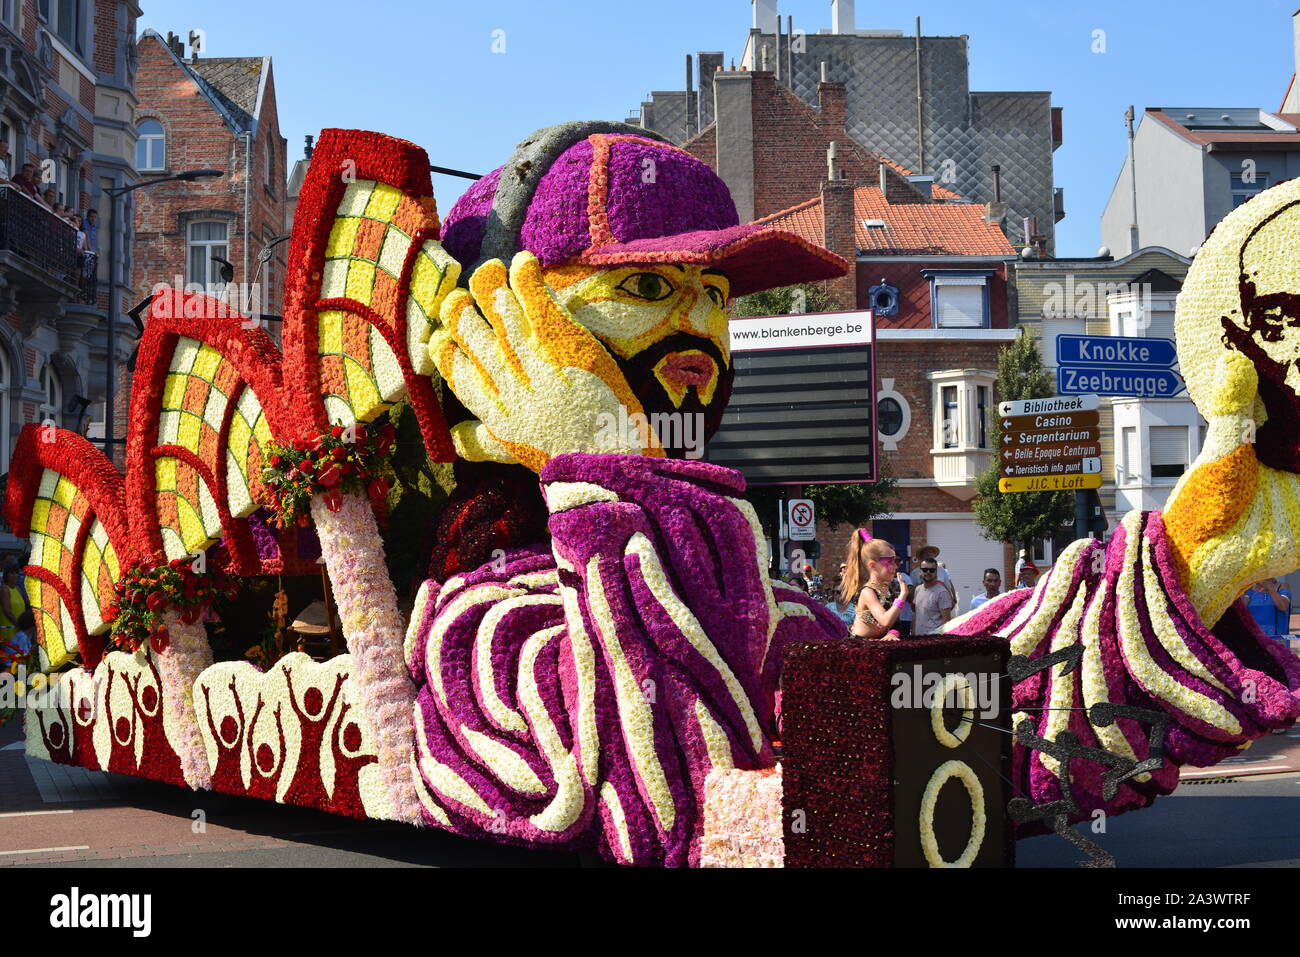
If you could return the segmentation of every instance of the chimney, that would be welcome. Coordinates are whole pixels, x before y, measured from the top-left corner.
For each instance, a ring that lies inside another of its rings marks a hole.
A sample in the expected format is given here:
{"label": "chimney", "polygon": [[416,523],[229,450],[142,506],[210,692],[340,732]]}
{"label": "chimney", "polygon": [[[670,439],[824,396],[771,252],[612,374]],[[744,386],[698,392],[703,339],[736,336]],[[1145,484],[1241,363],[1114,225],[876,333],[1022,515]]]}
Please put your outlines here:
{"label": "chimney", "polygon": [[305,158],[310,160],[312,156],[314,148],[314,135],[305,135],[305,145],[304,154]]}
{"label": "chimney", "polygon": [[832,0],[832,24],[831,33],[837,35],[848,34],[856,34],[854,0]]}
{"label": "chimney", "polygon": [[696,101],[697,109],[696,131],[702,131],[714,122],[714,103],[713,84],[714,76],[721,68],[724,55],[720,52],[701,52],[697,54],[699,73],[699,93]]}
{"label": "chimney", "polygon": [[918,178],[927,181],[923,187],[920,183],[915,184],[884,161],[879,162],[879,185],[887,203],[895,205],[928,203],[932,201],[928,193],[929,183],[932,183],[932,177],[922,177]]}
{"label": "chimney", "polygon": [[1006,204],[1002,201],[1001,190],[1001,172],[1000,165],[995,164],[991,167],[992,181],[992,200],[986,204],[986,211],[983,218],[985,222],[992,223],[1000,226],[1004,226],[1006,215]]}
{"label": "chimney", "polygon": [[753,90],[754,74],[746,72],[729,71],[715,74],[713,84],[716,155],[715,170],[728,187],[742,223],[755,219],[755,178],[754,163]]}
{"label": "chimney", "polygon": [[830,82],[826,80],[826,63],[821,63],[821,80],[817,87],[818,106],[821,117],[822,128],[831,135],[837,135],[846,130],[846,85],[839,82]]}
{"label": "chimney", "polygon": [[752,27],[764,34],[776,34],[778,18],[777,0],[751,0],[753,16]]}
{"label": "chimney", "polygon": [[827,290],[838,310],[849,310],[857,308],[856,243],[854,196],[855,184],[850,180],[837,176],[838,172],[834,167],[834,154],[835,144],[831,143],[828,152],[828,178],[822,185],[823,229],[822,246],[849,260],[850,270],[846,276],[828,281]]}
{"label": "chimney", "polygon": [[691,138],[696,131],[694,124],[695,115],[693,85],[693,60],[690,54],[685,54],[685,78],[686,82],[685,91],[685,135],[687,139]]}

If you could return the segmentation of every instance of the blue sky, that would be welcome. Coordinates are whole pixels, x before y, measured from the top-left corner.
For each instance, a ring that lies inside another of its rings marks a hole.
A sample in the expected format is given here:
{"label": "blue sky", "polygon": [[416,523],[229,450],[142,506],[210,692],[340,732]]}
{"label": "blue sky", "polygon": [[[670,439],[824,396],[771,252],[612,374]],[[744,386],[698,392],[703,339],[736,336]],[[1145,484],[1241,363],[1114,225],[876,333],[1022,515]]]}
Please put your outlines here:
{"label": "blue sky", "polygon": [[[750,0],[577,0],[499,0],[474,2],[433,0],[227,0],[219,5],[207,0],[144,0],[140,27],[185,34],[193,27],[205,30],[209,56],[272,55],[283,131],[293,159],[301,155],[303,136],[327,126],[366,128],[401,136],[423,145],[436,165],[484,173],[505,160],[517,142],[535,128],[572,119],[622,119],[650,90],[682,88],[685,54],[714,49],[738,58],[750,23]],[[1244,17],[1238,6],[1205,0],[1142,0],[1065,3],[1049,0],[978,4],[965,0],[922,0],[906,5],[858,1],[858,27],[912,30],[919,14],[924,35],[970,35],[971,85],[975,90],[1049,90],[1064,113],[1064,144],[1055,155],[1055,183],[1065,188],[1067,218],[1058,225],[1058,255],[1093,255],[1099,243],[1099,218],[1125,153],[1123,114],[1126,105],[1278,108],[1294,67],[1290,16],[1297,1],[1256,3]],[[830,0],[779,0],[779,11],[808,33],[830,26]],[[469,182],[436,175],[435,192],[444,213]],[[494,31],[503,31],[505,53],[493,53]],[[1096,30],[1104,31],[1105,53],[1093,53]]]}

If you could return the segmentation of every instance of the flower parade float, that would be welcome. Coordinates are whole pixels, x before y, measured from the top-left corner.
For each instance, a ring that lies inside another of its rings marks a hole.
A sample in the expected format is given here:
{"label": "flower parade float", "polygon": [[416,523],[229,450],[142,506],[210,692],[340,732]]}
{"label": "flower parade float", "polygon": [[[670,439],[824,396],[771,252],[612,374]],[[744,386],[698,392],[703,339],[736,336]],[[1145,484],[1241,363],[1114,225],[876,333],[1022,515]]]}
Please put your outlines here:
{"label": "flower parade float", "polygon": [[[1059,802],[1072,758],[1048,753],[1063,742],[1122,757],[1129,769],[1077,775],[1068,818],[1141,806],[1175,786],[1178,763],[1210,763],[1300,714],[1300,670],[1228,608],[1242,581],[1296,567],[1291,479],[1228,435],[1297,408],[1284,350],[1249,353],[1247,341],[1273,346],[1267,316],[1249,310],[1232,325],[1246,338],[1225,350],[1217,310],[1241,263],[1202,252],[1179,307],[1179,347],[1216,370],[1193,393],[1213,415],[1208,458],[1181,484],[1165,514],[1131,515],[1109,545],[1081,541],[1035,591],[1011,594],[950,625],[953,636],[905,643],[846,641],[837,615],[770,576],[767,544],[738,472],[688,459],[648,423],[689,415],[716,431],[732,389],[726,302],[762,289],[843,275],[848,263],[786,231],[739,222],[726,186],[706,164],[636,127],[595,122],[546,127],[523,141],[506,164],[475,183],[440,223],[423,149],[375,132],[324,130],[314,152],[293,223],[282,352],[262,329],[201,294],[156,289],[136,363],[124,477],[84,438],[32,425],[21,433],[5,502],[7,520],[33,543],[28,580],[44,663],[59,694],[26,712],[27,753],[53,761],[527,846],[597,853],[616,863],[664,866],[991,865],[1009,862],[1014,835],[1045,826],[1023,807]],[[335,596],[347,652],[322,662],[297,651],[259,665],[213,659],[202,622],[216,597],[257,576],[314,574],[318,552]],[[425,579],[408,614],[384,564],[396,406],[413,412],[426,460],[452,464],[455,486],[435,520]],[[898,677],[934,671],[957,706],[894,701]],[[1300,191],[1284,184],[1237,210],[1206,245],[1241,245],[1262,200]],[[1156,762],[1140,716],[1155,713],[1171,730]],[[1285,247],[1278,232],[1252,254],[1265,265]],[[773,749],[781,685],[784,762]],[[997,683],[996,718],[976,719]],[[966,792],[960,815],[944,796]]]}

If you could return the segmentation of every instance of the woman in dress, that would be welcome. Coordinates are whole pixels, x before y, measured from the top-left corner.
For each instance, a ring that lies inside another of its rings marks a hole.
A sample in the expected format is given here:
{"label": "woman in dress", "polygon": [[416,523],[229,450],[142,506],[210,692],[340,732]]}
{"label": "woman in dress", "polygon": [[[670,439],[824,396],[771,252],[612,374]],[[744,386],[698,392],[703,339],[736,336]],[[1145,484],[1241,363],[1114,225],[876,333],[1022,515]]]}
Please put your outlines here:
{"label": "woman in dress", "polygon": [[[873,537],[864,529],[857,529],[850,542],[841,589],[841,601],[857,608],[851,631],[852,637],[897,640],[900,634],[895,627],[910,594],[909,586],[899,577],[895,550],[888,542]],[[889,602],[890,582],[897,582],[900,597]]]}

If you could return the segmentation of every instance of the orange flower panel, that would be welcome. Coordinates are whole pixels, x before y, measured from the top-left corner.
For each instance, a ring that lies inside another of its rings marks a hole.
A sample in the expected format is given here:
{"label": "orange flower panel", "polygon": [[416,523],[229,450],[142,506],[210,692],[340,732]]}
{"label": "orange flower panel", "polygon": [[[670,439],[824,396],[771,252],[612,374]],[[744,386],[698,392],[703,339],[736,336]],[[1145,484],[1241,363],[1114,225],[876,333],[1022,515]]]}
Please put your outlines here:
{"label": "orange flower panel", "polygon": [[161,527],[167,527],[179,531],[178,509],[174,493],[167,491],[158,493],[158,513]]}
{"label": "orange flower panel", "polygon": [[61,538],[67,521],[67,510],[59,504],[52,502],[45,525],[45,534],[55,538]]}
{"label": "orange flower panel", "polygon": [[355,256],[370,261],[377,261],[382,243],[386,227],[385,223],[371,219],[364,219],[357,231],[353,252]]}
{"label": "orange flower panel", "polygon": [[177,493],[197,509],[199,501],[198,493],[199,477],[197,471],[187,464],[177,461]]}
{"label": "orange flower panel", "polygon": [[183,408],[201,416],[205,407],[208,391],[211,385],[207,381],[191,375],[187,380],[183,403]]}
{"label": "orange flower panel", "polygon": [[336,355],[325,355],[320,358],[320,370],[321,394],[346,396],[347,392],[341,357]]}
{"label": "orange flower panel", "polygon": [[358,361],[369,374],[373,372],[370,356],[369,337],[370,323],[363,318],[351,313],[345,313],[343,318],[344,326],[344,345],[345,353]]}
{"label": "orange flower panel", "polygon": [[224,395],[231,397],[239,381],[239,375],[237,369],[232,363],[223,361],[219,366],[214,376],[215,387]]}
{"label": "orange flower panel", "polygon": [[375,282],[371,305],[374,310],[389,323],[393,322],[398,310],[398,291],[397,280],[382,269],[378,269],[375,274]]}
{"label": "orange flower panel", "polygon": [[113,595],[114,591],[114,585],[106,561],[101,561],[99,568],[98,575],[97,595],[100,601],[101,609],[107,604],[107,597]]}
{"label": "orange flower panel", "polygon": [[436,228],[437,224],[436,204],[433,197],[418,198],[405,196],[400,200],[392,220],[392,224],[413,238],[422,230],[429,228]]}
{"label": "orange flower panel", "polygon": [[208,467],[216,472],[218,465],[218,459],[220,444],[218,435],[205,421],[200,428],[199,450],[198,451],[199,457]]}

